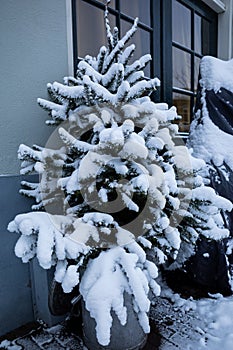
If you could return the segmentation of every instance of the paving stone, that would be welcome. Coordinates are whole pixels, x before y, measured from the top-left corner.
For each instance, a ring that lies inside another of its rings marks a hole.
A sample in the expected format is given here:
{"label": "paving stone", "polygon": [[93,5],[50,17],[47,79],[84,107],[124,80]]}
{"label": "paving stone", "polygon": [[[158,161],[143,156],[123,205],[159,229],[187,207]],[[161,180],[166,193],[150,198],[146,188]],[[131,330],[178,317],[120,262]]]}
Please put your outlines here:
{"label": "paving stone", "polygon": [[38,346],[30,337],[31,336],[26,336],[28,337],[24,337],[16,340],[16,344],[20,345],[24,348],[22,349],[29,350],[41,350],[41,347]]}
{"label": "paving stone", "polygon": [[64,350],[65,348],[54,339],[52,341],[48,343],[43,345],[43,350]]}
{"label": "paving stone", "polygon": [[66,346],[68,342],[69,343],[72,340],[77,340],[77,338],[73,335],[69,333],[64,330],[60,330],[62,331],[54,335],[55,338],[61,345]]}
{"label": "paving stone", "polygon": [[52,341],[53,337],[53,336],[44,330],[43,331],[36,333],[38,332],[32,333],[31,337],[33,341],[40,346],[49,342]]}
{"label": "paving stone", "polygon": [[83,350],[84,348],[82,342],[77,338],[72,338],[74,339],[69,339],[71,340],[67,343],[66,344],[66,350]]}

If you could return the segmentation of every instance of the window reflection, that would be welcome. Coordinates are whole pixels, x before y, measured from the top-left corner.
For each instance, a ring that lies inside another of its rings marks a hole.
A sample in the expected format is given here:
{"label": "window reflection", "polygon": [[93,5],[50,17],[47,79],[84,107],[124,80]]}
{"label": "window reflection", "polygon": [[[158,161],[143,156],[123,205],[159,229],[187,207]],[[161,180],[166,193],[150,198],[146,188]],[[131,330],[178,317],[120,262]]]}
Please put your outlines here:
{"label": "window reflection", "polygon": [[203,19],[202,20],[202,54],[204,55],[208,55],[210,51],[210,24],[207,20]]}
{"label": "window reflection", "polygon": [[133,18],[138,17],[140,21],[150,26],[151,25],[150,16],[150,0],[121,0],[120,4],[121,8],[121,12],[122,12],[127,15],[133,17]]}
{"label": "window reflection", "polygon": [[195,51],[200,54],[202,54],[202,33],[202,26],[201,22],[202,20],[200,16],[196,14],[195,15],[194,19],[195,23]]}
{"label": "window reflection", "polygon": [[176,87],[188,90],[192,89],[191,88],[191,55],[175,47],[173,47],[173,86]]}
{"label": "window reflection", "polygon": [[210,49],[209,45],[210,31],[210,25],[208,21],[196,14],[195,15],[195,51],[200,54],[204,55],[208,54]]}
{"label": "window reflection", "polygon": [[190,119],[190,109],[191,104],[190,97],[183,94],[175,93],[173,93],[173,103],[177,108],[177,113],[183,118],[176,122],[179,126],[179,131],[182,132],[188,132],[189,130],[191,117]]}
{"label": "window reflection", "polygon": [[174,0],[172,2],[172,29],[173,41],[174,41],[186,47],[190,48],[191,46],[191,11],[186,7],[181,4],[178,1]]}
{"label": "window reflection", "polygon": [[[106,38],[104,20],[103,21],[104,15],[104,11],[87,3],[83,1],[77,1],[77,35],[78,53],[79,57],[84,57],[86,54],[95,56],[97,55],[101,46],[107,45]],[[113,28],[116,24],[114,16],[109,14],[109,18],[110,24]],[[85,34],[85,40],[84,37],[84,32]]]}

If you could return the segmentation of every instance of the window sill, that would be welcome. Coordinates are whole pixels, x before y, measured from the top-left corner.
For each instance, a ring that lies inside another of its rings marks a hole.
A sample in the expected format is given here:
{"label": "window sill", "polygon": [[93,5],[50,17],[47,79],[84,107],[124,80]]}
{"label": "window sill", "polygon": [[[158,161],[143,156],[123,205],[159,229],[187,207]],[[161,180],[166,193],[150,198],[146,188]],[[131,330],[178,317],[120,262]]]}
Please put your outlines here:
{"label": "window sill", "polygon": [[224,3],[220,0],[201,0],[205,3],[212,9],[217,13],[222,13],[226,11],[226,7]]}

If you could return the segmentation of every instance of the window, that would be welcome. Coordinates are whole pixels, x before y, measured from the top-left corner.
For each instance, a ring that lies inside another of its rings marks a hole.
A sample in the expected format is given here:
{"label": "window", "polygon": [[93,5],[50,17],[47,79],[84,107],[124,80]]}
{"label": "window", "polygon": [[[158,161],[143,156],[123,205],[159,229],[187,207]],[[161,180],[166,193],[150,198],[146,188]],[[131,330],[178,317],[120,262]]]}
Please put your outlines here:
{"label": "window", "polygon": [[[195,101],[200,60],[203,55],[217,56],[217,14],[200,0],[111,0],[109,7],[109,20],[112,27],[117,26],[121,35],[125,33],[133,23],[135,17],[139,17],[138,30],[132,40],[136,45],[134,60],[146,53],[152,54],[152,63],[145,69],[145,74],[149,77],[158,76],[161,81],[161,87],[153,96],[154,101],[163,101],[176,106],[181,117],[180,130],[185,132],[189,130],[189,126],[192,116],[192,112]],[[105,0],[72,0],[73,24],[74,67],[76,67],[78,57],[83,57],[87,54],[96,56],[100,47],[106,44],[105,31],[103,18],[105,6]]]}
{"label": "window", "polygon": [[[77,57],[83,57],[87,54],[96,56],[101,46],[106,44],[105,28],[103,19],[105,6],[105,1],[85,0],[77,0],[73,2],[73,9],[75,25],[74,32],[75,61],[77,62]],[[109,19],[111,27],[118,26],[120,36],[126,32],[131,26],[134,21],[135,17],[139,17],[138,29],[132,40],[130,40],[129,44],[133,42],[136,44],[136,49],[134,54],[134,58],[138,58],[142,55],[151,52],[151,43],[153,40],[153,30],[151,22],[150,4],[151,0],[131,0],[127,1],[123,0],[114,0],[110,2],[109,9]],[[145,68],[145,73],[148,77],[152,75],[152,66],[150,65]]]}
{"label": "window", "polygon": [[197,7],[192,5],[187,1],[172,0],[172,68],[173,66],[172,81],[173,103],[177,108],[179,113],[182,117],[179,127],[180,131],[187,132],[189,129],[192,113],[195,101],[198,78],[200,60],[202,56],[211,54],[216,56],[216,34],[217,20],[216,15],[209,16],[209,11],[205,12]]}

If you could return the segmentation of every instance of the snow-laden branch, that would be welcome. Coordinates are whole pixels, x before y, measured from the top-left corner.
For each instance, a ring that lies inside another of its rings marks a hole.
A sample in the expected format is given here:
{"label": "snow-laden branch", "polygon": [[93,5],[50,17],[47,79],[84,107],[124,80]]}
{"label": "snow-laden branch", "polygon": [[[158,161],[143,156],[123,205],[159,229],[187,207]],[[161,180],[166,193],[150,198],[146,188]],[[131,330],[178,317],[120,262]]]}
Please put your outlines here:
{"label": "snow-laden branch", "polygon": [[105,58],[103,66],[103,73],[104,73],[108,70],[114,59],[121,51],[124,47],[125,45],[128,41],[133,35],[137,29],[138,19],[139,18],[136,18],[132,27],[124,36],[121,40],[119,40],[117,44],[114,48]]}
{"label": "snow-laden branch", "polygon": [[139,97],[145,92],[150,91],[154,89],[158,86],[160,86],[160,82],[158,78],[155,78],[148,81],[145,80],[137,82],[136,84],[131,87],[129,93],[127,97],[127,101],[130,101]]}
{"label": "snow-laden branch", "polygon": [[84,87],[82,86],[70,86],[64,85],[60,83],[56,82],[55,81],[52,85],[53,90],[57,93],[63,97],[67,98],[78,99],[83,97]]}
{"label": "snow-laden branch", "polygon": [[136,49],[135,44],[131,44],[130,46],[126,47],[124,51],[121,54],[119,58],[119,63],[121,63],[125,66],[126,66],[133,55],[135,50]]}
{"label": "snow-laden branch", "polygon": [[66,144],[77,151],[83,153],[88,152],[88,151],[93,149],[93,146],[86,142],[80,141],[78,140],[74,137],[68,132],[63,128],[59,128],[59,134],[61,138],[64,142]]}
{"label": "snow-laden branch", "polygon": [[105,26],[107,39],[108,43],[108,50],[111,51],[112,51],[113,47],[114,47],[113,42],[113,35],[112,35],[110,26],[108,16],[108,6],[107,8],[108,2],[106,2],[105,10],[104,15]]}
{"label": "snow-laden branch", "polygon": [[21,160],[28,160],[28,159],[36,161],[42,161],[42,152],[40,151],[35,150],[28,146],[23,144],[22,143],[19,147],[18,152],[18,158]]}
{"label": "snow-laden branch", "polygon": [[143,56],[130,65],[125,68],[125,78],[129,77],[129,75],[139,70],[143,70],[144,67],[148,64],[151,59],[151,55],[149,54],[147,54]]}

